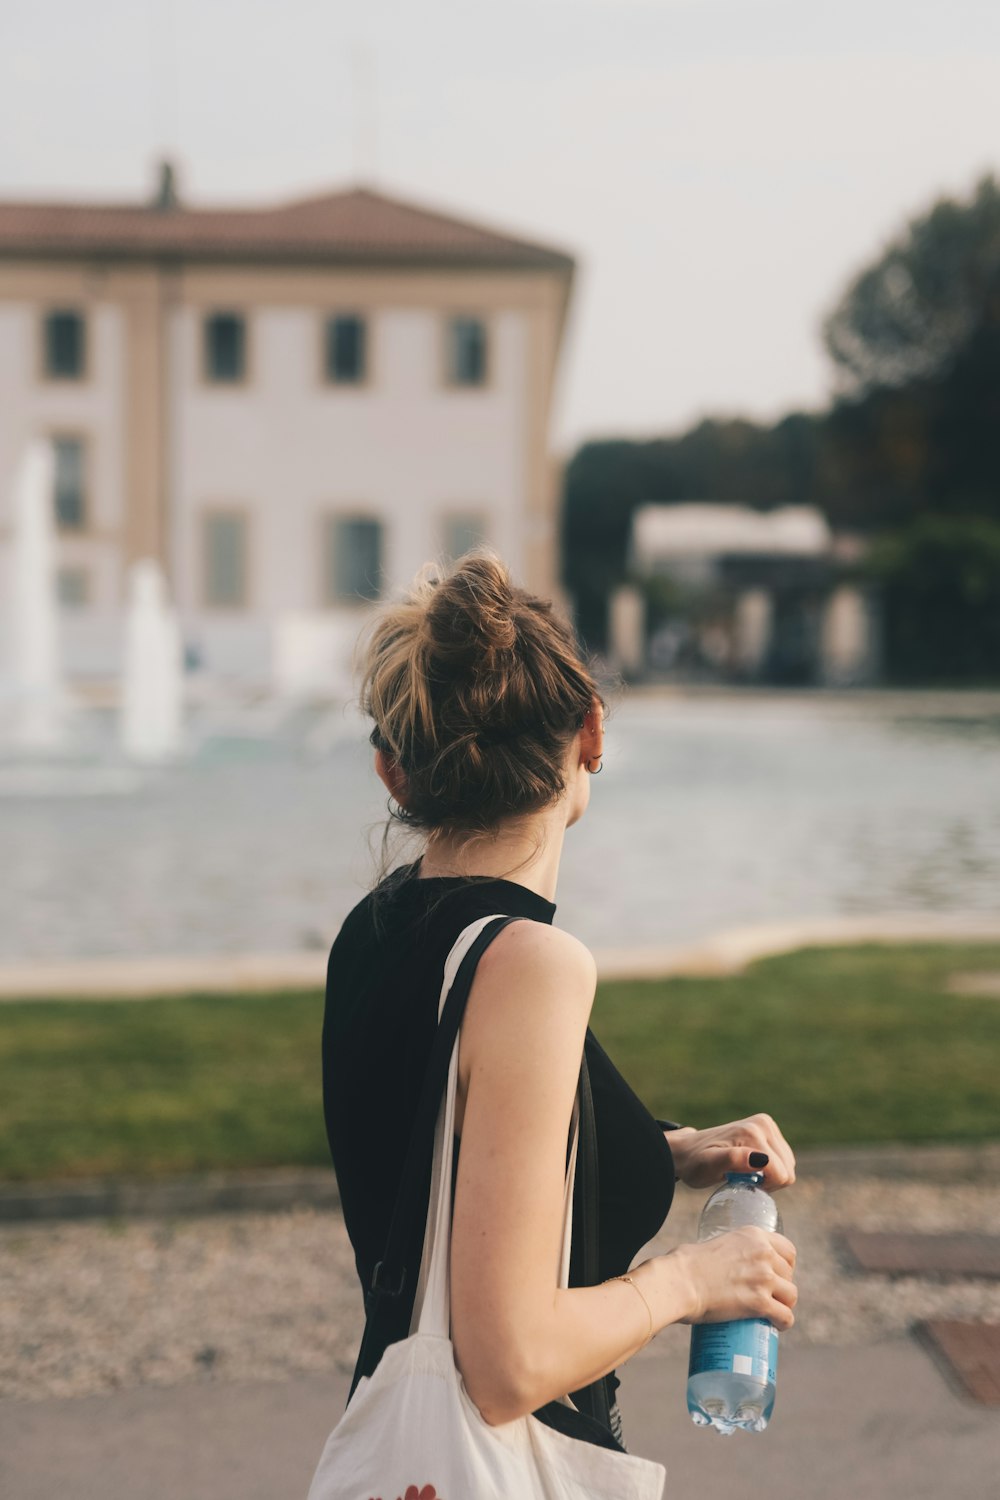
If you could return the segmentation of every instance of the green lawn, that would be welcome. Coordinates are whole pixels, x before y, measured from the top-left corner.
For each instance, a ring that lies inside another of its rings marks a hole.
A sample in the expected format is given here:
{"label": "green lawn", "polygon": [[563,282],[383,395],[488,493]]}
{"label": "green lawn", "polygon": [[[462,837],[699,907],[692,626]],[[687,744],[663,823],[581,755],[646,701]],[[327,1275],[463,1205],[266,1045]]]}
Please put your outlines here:
{"label": "green lawn", "polygon": [[[795,1147],[853,1142],[1000,1140],[1000,1000],[949,995],[943,990],[949,973],[972,969],[1000,971],[999,945],[818,948],[758,963],[740,978],[609,983],[600,988],[591,1024],[606,1048],[654,1113],[694,1124],[711,1124],[761,1108],[773,1113]],[[17,1002],[0,1004],[0,1181],[64,1176],[164,1174],[222,1167],[329,1163],[321,1111],[319,1046],[323,998],[317,994],[286,993],[265,995],[191,996],[135,1002]]]}
{"label": "green lawn", "polygon": [[849,948],[812,949],[756,963],[742,976],[726,979],[608,984],[601,989],[595,1005],[593,1028],[628,1080],[656,1115],[702,1126],[764,1109],[774,1116],[794,1147],[889,1141],[907,1142],[1000,1139],[1000,999],[961,997],[944,991],[949,974],[972,970],[1000,971],[1000,945],[904,947],[869,945]]}

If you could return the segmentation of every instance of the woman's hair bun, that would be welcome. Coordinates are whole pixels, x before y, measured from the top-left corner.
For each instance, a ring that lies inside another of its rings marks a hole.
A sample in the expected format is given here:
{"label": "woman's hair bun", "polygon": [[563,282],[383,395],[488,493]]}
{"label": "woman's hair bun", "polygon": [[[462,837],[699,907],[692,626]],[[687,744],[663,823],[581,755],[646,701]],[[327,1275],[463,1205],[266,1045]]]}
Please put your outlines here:
{"label": "woman's hair bun", "polygon": [[473,651],[488,658],[497,653],[511,651],[516,641],[515,603],[509,574],[501,561],[494,555],[485,551],[468,555],[437,584],[427,610],[427,627],[435,645],[447,652]]}
{"label": "woman's hair bun", "polygon": [[420,571],[407,595],[377,613],[363,639],[362,707],[374,720],[371,743],[400,766],[406,781],[404,803],[392,816],[420,829],[494,830],[504,818],[547,805],[565,789],[565,753],[599,692],[593,674],[581,658],[571,625],[554,614],[552,603],[515,584],[501,558],[483,546],[443,571],[430,564]]}

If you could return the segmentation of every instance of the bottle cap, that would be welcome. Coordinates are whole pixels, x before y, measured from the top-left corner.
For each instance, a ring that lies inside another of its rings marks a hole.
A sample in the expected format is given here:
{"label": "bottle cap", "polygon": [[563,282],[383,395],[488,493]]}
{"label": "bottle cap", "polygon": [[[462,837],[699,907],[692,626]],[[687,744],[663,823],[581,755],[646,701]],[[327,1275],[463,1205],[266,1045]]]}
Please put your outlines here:
{"label": "bottle cap", "polygon": [[730,1183],[748,1184],[756,1186],[764,1182],[764,1174],[758,1171],[740,1172],[731,1171],[726,1173],[726,1181]]}

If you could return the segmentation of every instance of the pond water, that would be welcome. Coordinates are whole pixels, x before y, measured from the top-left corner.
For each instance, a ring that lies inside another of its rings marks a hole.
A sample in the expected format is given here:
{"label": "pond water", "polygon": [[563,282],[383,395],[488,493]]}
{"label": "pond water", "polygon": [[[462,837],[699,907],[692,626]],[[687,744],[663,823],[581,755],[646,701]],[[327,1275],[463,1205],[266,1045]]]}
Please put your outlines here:
{"label": "pond water", "polygon": [[[754,693],[628,694],[616,704],[608,728],[604,773],[593,781],[590,811],[566,836],[555,920],[594,947],[686,943],[735,924],[842,913],[945,911],[1000,912],[1000,694]],[[83,773],[57,796],[42,783],[0,796],[0,960],[122,954],[269,952],[328,947],[343,917],[371,882],[385,805],[363,729],[345,716],[333,734],[316,734],[316,721],[302,712],[269,737],[209,737],[193,761],[144,778],[135,790],[98,796]]]}

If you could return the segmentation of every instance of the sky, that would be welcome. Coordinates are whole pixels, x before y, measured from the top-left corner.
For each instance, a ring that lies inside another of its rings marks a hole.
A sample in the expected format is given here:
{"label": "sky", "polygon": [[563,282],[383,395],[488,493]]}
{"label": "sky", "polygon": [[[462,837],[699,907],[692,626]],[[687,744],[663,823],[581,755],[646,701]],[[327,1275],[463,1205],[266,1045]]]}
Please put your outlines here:
{"label": "sky", "polygon": [[155,159],[167,153],[179,162],[182,194],[193,204],[275,202],[360,181],[572,251],[579,265],[554,414],[553,446],[564,454],[588,437],[675,433],[706,414],[773,419],[790,409],[816,409],[830,398],[833,374],[819,337],[822,319],[854,273],[938,195],[966,196],[982,173],[1000,171],[1000,4],[991,0],[838,0],[836,7],[800,0],[403,0],[34,0],[0,0],[0,197],[137,200],[150,193]]}

